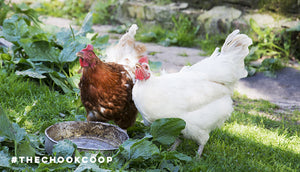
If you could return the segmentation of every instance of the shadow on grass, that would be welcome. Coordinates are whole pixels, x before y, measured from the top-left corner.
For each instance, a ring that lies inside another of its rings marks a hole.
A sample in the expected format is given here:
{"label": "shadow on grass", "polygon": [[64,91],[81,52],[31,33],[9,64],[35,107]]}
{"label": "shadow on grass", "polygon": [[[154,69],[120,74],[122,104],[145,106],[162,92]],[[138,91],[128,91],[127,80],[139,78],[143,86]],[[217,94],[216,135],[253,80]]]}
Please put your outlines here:
{"label": "shadow on grass", "polygon": [[[211,137],[208,142],[205,146],[204,151],[200,160],[196,158],[184,166],[183,169],[190,169],[190,171],[295,171],[300,168],[300,155],[296,153],[271,146],[268,146],[258,142],[252,140],[239,137],[230,132],[222,131],[221,129],[217,129],[211,133]],[[178,151],[183,152],[191,156],[195,156],[198,147],[195,141],[188,140],[184,140],[178,149]]]}

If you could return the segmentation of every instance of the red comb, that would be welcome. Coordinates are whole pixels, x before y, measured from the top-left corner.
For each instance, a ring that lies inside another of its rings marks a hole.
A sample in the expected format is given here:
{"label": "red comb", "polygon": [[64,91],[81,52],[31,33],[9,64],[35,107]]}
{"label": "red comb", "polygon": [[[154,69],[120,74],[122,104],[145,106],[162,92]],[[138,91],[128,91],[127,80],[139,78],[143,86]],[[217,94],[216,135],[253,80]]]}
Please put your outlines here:
{"label": "red comb", "polygon": [[147,56],[143,56],[143,57],[139,59],[139,63],[142,64],[143,63],[147,63],[148,65],[148,60]]}
{"label": "red comb", "polygon": [[82,49],[82,51],[89,51],[89,50],[93,51],[93,45],[89,44],[88,44],[86,48]]}

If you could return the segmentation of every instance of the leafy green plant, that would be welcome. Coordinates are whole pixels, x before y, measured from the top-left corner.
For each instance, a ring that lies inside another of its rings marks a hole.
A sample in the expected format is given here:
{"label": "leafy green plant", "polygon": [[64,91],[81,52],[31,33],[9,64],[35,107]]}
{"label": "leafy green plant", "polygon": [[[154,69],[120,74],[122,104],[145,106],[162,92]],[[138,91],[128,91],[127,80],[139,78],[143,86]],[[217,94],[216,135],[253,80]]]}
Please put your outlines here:
{"label": "leafy green plant", "polygon": [[154,0],[155,3],[159,5],[166,5],[172,2],[172,0]]}
{"label": "leafy green plant", "polygon": [[221,47],[223,44],[226,38],[226,35],[222,34],[214,35],[205,34],[207,35],[202,36],[204,35],[200,36],[200,37],[197,41],[201,49],[205,51],[199,55],[202,55],[209,56],[213,53],[216,48],[217,47]]}
{"label": "leafy green plant", "polygon": [[[2,134],[8,132],[6,127],[0,129],[0,170],[13,171],[84,171],[164,171],[206,171],[230,171],[234,170],[241,171],[245,170],[258,171],[297,171],[299,167],[299,125],[297,125],[299,111],[296,111],[291,115],[270,102],[262,100],[252,100],[234,93],[235,109],[230,118],[222,127],[211,132],[210,138],[205,146],[201,159],[195,157],[198,146],[196,142],[182,138],[179,134],[184,125],[183,121],[179,119],[163,119],[156,121],[149,128],[140,122],[140,114],[135,125],[127,130],[131,139],[122,145],[118,150],[111,152],[77,152],[72,144],[64,143],[54,151],[57,155],[70,154],[80,158],[88,157],[112,156],[112,162],[108,163],[83,163],[35,163],[11,164],[11,159],[15,154],[14,142]],[[29,137],[29,144],[35,149],[35,156],[55,156],[45,154],[43,138],[43,132],[46,127],[61,121],[72,121],[77,119],[85,113],[84,109],[76,110],[79,105],[77,96],[73,94],[61,94],[48,88],[43,82],[36,82],[14,74],[7,73],[5,69],[0,69],[0,101],[9,120],[26,130],[25,138]],[[168,138],[175,138],[179,136],[183,140],[175,151],[167,151],[173,141]],[[18,152],[26,148],[17,147]],[[169,133],[165,131],[176,131]],[[66,116],[60,115],[62,112]],[[1,117],[0,122],[4,120]],[[22,143],[28,139],[19,142]]]}
{"label": "leafy green plant", "polygon": [[76,23],[80,23],[84,18],[89,11],[90,5],[90,1],[86,0],[78,0],[80,1],[68,0],[63,1],[57,0],[54,0],[50,1],[40,1],[36,2],[33,6],[37,12],[41,14],[48,15],[56,17],[63,17],[75,20]]}
{"label": "leafy green plant", "polygon": [[91,7],[91,11],[93,11],[93,23],[98,24],[105,24],[112,23],[114,20],[115,19],[113,13],[114,15],[116,8],[113,6],[118,2],[115,0],[96,0]]}
{"label": "leafy green plant", "polygon": [[0,107],[0,121],[1,127],[0,132],[0,136],[2,139],[1,143],[2,142],[7,142],[12,141],[14,144],[14,155],[17,156],[34,156],[35,154],[36,153],[34,148],[30,145],[30,141],[25,130],[25,129],[19,127],[19,125],[15,123],[11,123],[7,117],[1,106]]}
{"label": "leafy green plant", "polygon": [[[284,47],[280,46],[280,37],[277,36],[277,32],[276,34],[273,29],[267,27],[263,29],[260,28],[256,22],[252,19],[250,19],[250,25],[255,34],[253,37],[254,41],[254,44],[251,49],[250,52],[249,56],[246,57],[245,62],[248,67],[249,74],[252,75],[257,71],[266,73],[265,74],[265,75],[273,77],[275,76],[275,71],[282,68],[285,60],[287,60],[289,56],[289,48],[287,44],[283,46]],[[263,59],[262,63],[259,65],[251,65],[250,61],[260,60],[258,59]]]}
{"label": "leafy green plant", "polygon": [[150,134],[146,134],[143,138],[139,139],[130,139],[126,141],[120,146],[119,151],[112,158],[118,160],[112,165],[122,169],[130,169],[135,166],[143,161],[143,164],[138,168],[143,170],[143,166],[150,168],[163,170],[171,167],[175,168],[178,163],[188,162],[193,159],[187,155],[180,153],[176,151],[168,151],[164,149],[171,144],[172,144],[179,135],[181,130],[185,128],[185,123],[182,119],[174,118],[163,118],[165,119],[160,119],[153,122],[150,128]]}
{"label": "leafy green plant", "polygon": [[3,22],[6,17],[6,16],[9,11],[9,5],[5,3],[5,0],[0,0],[0,10],[1,8],[0,15],[0,24],[1,26]]}
{"label": "leafy green plant", "polygon": [[[38,79],[44,79],[50,85],[54,84],[60,88],[66,93],[75,91],[78,92],[77,86],[81,75],[76,72],[80,69],[77,62],[75,66],[75,61],[77,58],[75,54],[86,46],[86,44],[92,43],[98,48],[103,46],[108,40],[108,36],[97,37],[97,34],[87,34],[91,31],[92,21],[92,13],[89,13],[86,17],[80,30],[75,32],[72,28],[68,29],[61,29],[56,27],[52,28],[48,26],[46,27],[41,25],[35,26],[27,22],[19,15],[14,15],[10,18],[4,21],[3,30],[0,35],[7,40],[13,43],[13,46],[2,50],[4,54],[5,59],[1,59],[6,63],[6,67],[12,70],[16,70],[16,74]],[[50,83],[48,79],[52,79]]]}
{"label": "leafy green plant", "polygon": [[199,26],[195,27],[193,25],[191,21],[186,17],[182,15],[181,15],[177,18],[173,15],[172,20],[174,26],[173,29],[169,30],[164,29],[162,26],[158,25],[152,26],[144,25],[140,24],[142,27],[136,37],[137,40],[144,42],[157,42],[162,45],[165,46],[175,45],[182,46],[190,47],[195,45],[195,41],[197,33],[199,29]]}

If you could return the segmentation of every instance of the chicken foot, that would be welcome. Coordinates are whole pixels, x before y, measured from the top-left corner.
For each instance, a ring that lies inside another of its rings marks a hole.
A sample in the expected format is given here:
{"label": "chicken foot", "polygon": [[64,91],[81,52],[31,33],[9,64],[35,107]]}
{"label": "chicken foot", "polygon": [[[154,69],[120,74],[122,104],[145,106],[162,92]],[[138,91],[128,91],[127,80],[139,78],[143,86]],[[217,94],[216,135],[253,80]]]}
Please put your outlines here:
{"label": "chicken foot", "polygon": [[[175,151],[176,149],[182,141],[181,139],[177,138],[174,143],[168,150],[169,151]],[[197,151],[199,159],[201,157],[204,147],[204,145],[199,145],[198,151]]]}

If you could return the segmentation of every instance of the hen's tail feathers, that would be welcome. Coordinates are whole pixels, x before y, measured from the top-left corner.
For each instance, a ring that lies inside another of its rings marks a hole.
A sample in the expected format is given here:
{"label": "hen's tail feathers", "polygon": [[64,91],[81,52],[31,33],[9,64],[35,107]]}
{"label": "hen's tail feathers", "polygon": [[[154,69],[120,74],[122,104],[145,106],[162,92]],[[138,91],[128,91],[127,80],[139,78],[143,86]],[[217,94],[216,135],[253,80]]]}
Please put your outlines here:
{"label": "hen's tail feathers", "polygon": [[236,30],[229,34],[225,41],[221,49],[221,52],[219,51],[220,49],[218,48],[214,51],[210,58],[207,58],[197,63],[190,68],[190,70],[198,71],[205,74],[209,80],[226,84],[230,84],[234,83],[239,79],[247,76],[247,72],[244,66],[244,58],[248,55],[249,51],[248,46],[252,45],[252,40],[248,36],[244,34],[239,34],[239,30]]}
{"label": "hen's tail feathers", "polygon": [[128,32],[124,34],[116,45],[111,46],[106,49],[106,56],[105,61],[109,62],[113,62],[129,66],[129,68],[131,68],[135,66],[142,54],[146,51],[146,47],[142,44],[136,44],[134,37],[138,28],[137,24],[133,24],[128,30]]}
{"label": "hen's tail feathers", "polygon": [[128,32],[123,35],[120,39],[119,44],[123,46],[127,45],[126,44],[130,46],[133,46],[134,42],[135,42],[134,37],[136,33],[137,29],[138,31],[138,26],[135,24],[133,24],[128,30]]}

